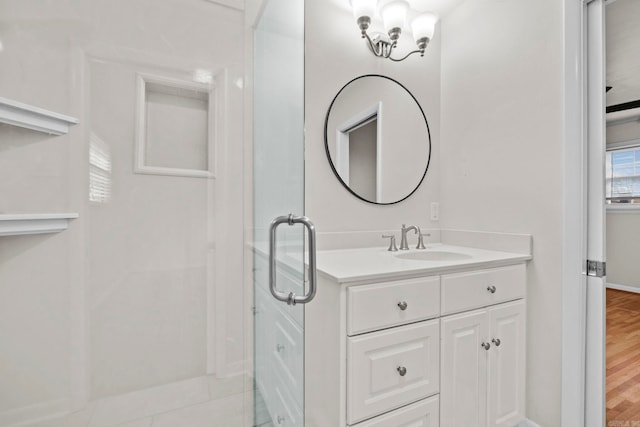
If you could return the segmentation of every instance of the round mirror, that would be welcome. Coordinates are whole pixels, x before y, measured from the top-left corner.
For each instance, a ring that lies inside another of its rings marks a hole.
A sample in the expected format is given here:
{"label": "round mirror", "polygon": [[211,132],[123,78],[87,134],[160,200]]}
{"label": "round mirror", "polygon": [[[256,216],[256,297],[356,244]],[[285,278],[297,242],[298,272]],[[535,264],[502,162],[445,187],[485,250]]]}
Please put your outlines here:
{"label": "round mirror", "polygon": [[424,179],[429,165],[431,150],[430,132],[425,114],[414,96],[400,83],[388,77],[380,75],[363,75],[350,81],[337,93],[330,106],[325,119],[325,147],[330,164],[337,178],[353,195],[367,202],[378,204],[395,204],[405,199],[415,192]]}

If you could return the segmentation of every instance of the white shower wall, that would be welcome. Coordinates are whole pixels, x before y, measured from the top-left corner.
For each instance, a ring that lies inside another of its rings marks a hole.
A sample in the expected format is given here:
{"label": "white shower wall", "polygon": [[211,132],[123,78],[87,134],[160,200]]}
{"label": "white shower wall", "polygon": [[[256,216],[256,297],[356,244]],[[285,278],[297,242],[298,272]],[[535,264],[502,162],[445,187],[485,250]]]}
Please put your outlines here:
{"label": "white shower wall", "polygon": [[[222,377],[242,373],[246,367],[243,341],[242,216],[230,213],[242,211],[242,160],[244,12],[203,0],[90,0],[44,2],[32,0],[0,0],[0,96],[78,117],[80,122],[67,136],[53,137],[1,125],[0,135],[0,213],[43,212],[79,212],[69,230],[56,235],[0,237],[0,426],[8,426],[83,408],[87,401],[214,373]],[[216,179],[135,174],[133,170],[136,104],[136,71],[189,81],[197,70],[213,71],[227,119],[218,125]],[[89,201],[89,147],[98,143],[111,162],[111,198]],[[231,300],[238,301],[237,311],[223,306]]]}
{"label": "white shower wall", "polygon": [[209,237],[209,222],[214,219],[214,212],[208,209],[208,199],[215,199],[215,190],[207,179],[168,176],[133,174],[130,169],[133,163],[135,103],[130,102],[131,94],[135,93],[136,67],[90,61],[90,95],[91,139],[96,135],[109,146],[112,159],[112,196],[108,203],[90,203],[87,213],[88,265],[87,296],[90,330],[91,397],[103,397],[201,375],[206,372],[206,310],[207,282],[214,279],[207,276]]}

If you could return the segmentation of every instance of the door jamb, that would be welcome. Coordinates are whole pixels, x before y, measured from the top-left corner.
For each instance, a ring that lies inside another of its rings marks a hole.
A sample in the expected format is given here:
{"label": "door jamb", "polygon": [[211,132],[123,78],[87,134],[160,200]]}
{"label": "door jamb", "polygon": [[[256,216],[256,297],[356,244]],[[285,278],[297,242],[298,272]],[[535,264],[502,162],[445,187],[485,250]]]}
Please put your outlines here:
{"label": "door jamb", "polygon": [[[587,46],[587,4],[594,0],[564,0],[564,101],[563,188],[563,291],[562,316],[563,320],[562,355],[562,383],[561,426],[566,427],[585,427],[585,413],[587,405],[586,364],[586,337],[587,303],[586,299],[587,283],[586,271],[587,247],[587,130]],[[605,0],[605,5],[614,1]]]}
{"label": "door jamb", "polygon": [[563,259],[562,320],[563,324],[562,341],[562,384],[561,425],[565,427],[584,427],[585,402],[586,288],[586,278],[584,274],[584,264],[586,260],[586,188],[582,185],[586,178],[586,159],[585,152],[586,140],[585,121],[586,83],[585,75],[586,69],[585,55],[586,41],[586,2],[579,0],[564,0],[564,124],[563,166]]}

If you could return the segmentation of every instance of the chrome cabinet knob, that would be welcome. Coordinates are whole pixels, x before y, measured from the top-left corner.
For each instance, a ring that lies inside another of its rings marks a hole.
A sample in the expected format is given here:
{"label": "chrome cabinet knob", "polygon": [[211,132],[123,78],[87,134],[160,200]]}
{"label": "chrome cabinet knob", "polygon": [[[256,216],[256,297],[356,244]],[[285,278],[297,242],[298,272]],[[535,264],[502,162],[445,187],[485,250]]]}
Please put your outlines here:
{"label": "chrome cabinet knob", "polygon": [[398,366],[397,370],[400,376],[405,376],[407,372],[407,371],[406,367],[401,367],[403,366],[399,367]]}
{"label": "chrome cabinet knob", "polygon": [[401,309],[399,310],[405,311],[407,309],[408,305],[406,301],[402,301],[397,304],[397,306]]}
{"label": "chrome cabinet knob", "polygon": [[501,345],[501,340],[499,338],[495,338],[491,340],[495,345],[497,347]]}
{"label": "chrome cabinet knob", "polygon": [[484,342],[480,345],[486,350],[489,350],[491,346],[491,344],[489,343]]}
{"label": "chrome cabinet knob", "polygon": [[497,288],[493,285],[489,285],[486,290],[492,294],[494,294],[496,292]]}

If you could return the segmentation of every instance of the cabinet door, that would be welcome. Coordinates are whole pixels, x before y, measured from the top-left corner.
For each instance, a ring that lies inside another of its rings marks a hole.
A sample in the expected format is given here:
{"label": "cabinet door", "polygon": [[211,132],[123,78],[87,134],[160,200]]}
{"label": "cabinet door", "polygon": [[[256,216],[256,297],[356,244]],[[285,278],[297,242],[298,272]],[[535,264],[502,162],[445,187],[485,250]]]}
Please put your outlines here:
{"label": "cabinet door", "polygon": [[493,307],[489,311],[491,326],[491,345],[488,372],[488,427],[511,427],[524,420],[525,394],[525,341],[526,337],[525,318],[525,302],[521,300],[516,302],[504,304]]}
{"label": "cabinet door", "polygon": [[442,350],[441,359],[441,425],[449,427],[486,427],[486,410],[487,404],[486,393],[487,367],[489,352],[481,345],[487,342],[489,335],[489,322],[487,310],[477,310],[470,312],[444,317],[441,323]]}

